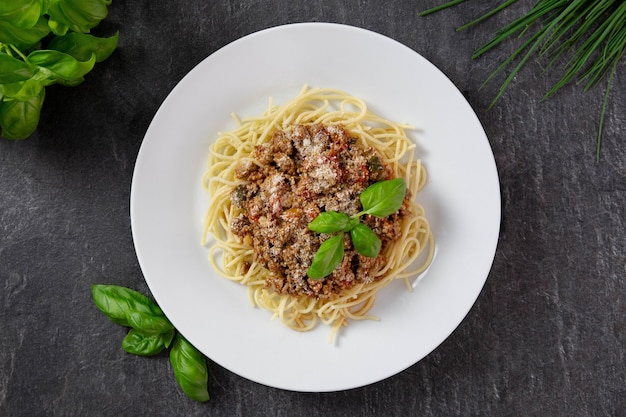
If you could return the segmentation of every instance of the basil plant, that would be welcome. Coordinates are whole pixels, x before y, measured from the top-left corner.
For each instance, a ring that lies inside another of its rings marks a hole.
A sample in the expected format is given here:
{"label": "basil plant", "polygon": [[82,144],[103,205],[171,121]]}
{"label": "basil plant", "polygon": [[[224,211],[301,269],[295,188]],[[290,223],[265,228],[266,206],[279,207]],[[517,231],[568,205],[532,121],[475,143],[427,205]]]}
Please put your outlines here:
{"label": "basil plant", "polygon": [[106,17],[111,0],[0,0],[0,136],[7,139],[23,139],[29,137],[37,128],[45,96],[45,87],[54,84],[69,86],[76,86],[84,81],[84,76],[92,70],[95,64],[108,58],[117,46],[119,34],[104,38],[91,35],[90,31]]}

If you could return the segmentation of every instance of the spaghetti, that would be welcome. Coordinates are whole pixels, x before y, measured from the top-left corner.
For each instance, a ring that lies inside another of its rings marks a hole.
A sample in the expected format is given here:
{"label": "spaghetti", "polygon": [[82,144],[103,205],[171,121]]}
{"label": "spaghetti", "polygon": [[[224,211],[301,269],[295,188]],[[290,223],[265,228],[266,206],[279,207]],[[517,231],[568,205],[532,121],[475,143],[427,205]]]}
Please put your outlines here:
{"label": "spaghetti", "polygon": [[[407,196],[414,197],[426,183],[426,170],[415,155],[415,146],[406,135],[407,126],[389,121],[370,112],[363,101],[341,91],[332,89],[311,89],[305,86],[296,97],[282,105],[274,105],[270,99],[268,108],[261,116],[241,119],[233,115],[237,126],[233,131],[220,133],[210,148],[207,169],[201,181],[211,200],[204,221],[203,243],[209,245],[209,262],[222,277],[246,285],[251,304],[269,310],[286,325],[295,330],[306,331],[313,329],[319,321],[331,327],[331,341],[342,326],[350,320],[377,319],[368,314],[375,301],[376,293],[396,278],[404,280],[408,289],[412,289],[410,279],[425,271],[433,256],[433,237],[422,207],[410,198],[406,198],[402,216],[397,216],[398,226],[393,240],[383,245],[378,259],[367,272],[367,279],[355,280],[339,290],[326,284],[326,292],[321,291],[322,284],[301,278],[302,291],[292,281],[289,288],[277,276],[275,269],[268,266],[258,245],[253,245],[253,233],[241,233],[236,224],[242,217],[243,205],[239,200],[249,198],[244,195],[245,186],[250,185],[256,191],[259,187],[253,182],[261,183],[256,170],[264,166],[263,148],[274,165],[282,163],[276,157],[277,149],[272,149],[277,134],[282,136],[286,132],[300,132],[310,139],[319,134],[332,136],[335,143],[347,135],[351,144],[362,151],[354,159],[371,156],[370,160],[380,161],[380,166],[368,171],[367,176],[375,177],[373,171],[381,168],[388,178],[404,178],[408,189]],[[319,179],[301,187],[322,187],[332,171],[318,169]],[[303,151],[316,145],[306,138],[304,142],[298,142]],[[305,264],[297,266],[305,271],[310,259],[297,256]],[[309,233],[305,223],[297,233]],[[273,205],[282,211],[280,202]],[[280,196],[285,194],[274,190],[274,194]],[[326,203],[319,202],[317,210]]]}

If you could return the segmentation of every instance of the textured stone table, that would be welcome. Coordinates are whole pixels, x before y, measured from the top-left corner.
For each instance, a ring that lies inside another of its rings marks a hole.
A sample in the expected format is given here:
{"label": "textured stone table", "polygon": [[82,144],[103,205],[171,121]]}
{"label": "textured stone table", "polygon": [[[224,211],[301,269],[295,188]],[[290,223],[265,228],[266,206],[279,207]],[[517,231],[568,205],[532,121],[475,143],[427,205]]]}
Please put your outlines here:
{"label": "textured stone table", "polygon": [[[516,44],[509,42],[475,62],[469,59],[472,50],[488,39],[494,30],[529,7],[532,1],[524,0],[476,28],[456,33],[454,28],[479,15],[483,2],[474,1],[428,17],[417,17],[419,9],[438,1],[270,1],[113,1],[108,19],[97,29],[102,36],[120,30],[119,48],[77,88],[50,87],[39,129],[31,138],[18,142],[0,141],[0,416],[262,416],[358,416],[388,415],[453,416],[619,416],[626,411],[626,148],[626,82],[623,64],[615,79],[605,125],[600,163],[595,160],[595,141],[603,88],[584,93],[573,84],[543,103],[539,100],[556,79],[556,72],[540,78],[541,63],[530,61],[494,108],[487,109],[499,83],[491,83],[479,91],[480,84]],[[119,348],[125,329],[107,321],[91,302],[90,284],[100,282],[123,285],[148,293],[133,247],[129,211],[130,186],[135,159],[146,130],[157,109],[174,85],[206,56],[239,37],[276,25],[308,21],[338,22],[374,30],[402,42],[435,64],[454,82],[474,108],[487,133],[499,168],[503,213],[500,240],[491,273],[476,304],[456,331],[426,358],[398,375],[372,385],[344,392],[320,394],[287,392],[250,382],[209,361],[211,402],[202,405],[191,401],[177,387],[166,356],[143,358],[128,355]]]}

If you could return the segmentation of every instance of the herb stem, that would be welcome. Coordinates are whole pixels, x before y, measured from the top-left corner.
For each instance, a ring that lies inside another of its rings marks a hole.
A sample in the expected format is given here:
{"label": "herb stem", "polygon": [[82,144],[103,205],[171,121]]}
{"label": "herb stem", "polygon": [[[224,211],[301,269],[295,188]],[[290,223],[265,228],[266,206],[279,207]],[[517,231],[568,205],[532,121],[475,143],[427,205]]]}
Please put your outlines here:
{"label": "herb stem", "polygon": [[448,2],[434,7],[418,13],[419,16],[425,16],[442,10],[462,3],[466,0],[452,0]]}
{"label": "herb stem", "polygon": [[[537,0],[528,12],[505,25],[495,32],[492,38],[474,51],[470,58],[477,59],[509,38],[515,36],[525,39],[486,79],[481,85],[481,89],[497,75],[510,65],[514,66],[502,83],[489,107],[493,107],[513,80],[532,56],[547,57],[549,61],[542,71],[543,75],[566,53],[570,54],[564,65],[564,73],[542,98],[546,99],[563,87],[576,79],[577,84],[584,84],[583,93],[597,85],[609,75],[609,79],[603,102],[598,133],[597,158],[599,158],[600,142],[608,102],[609,92],[618,65],[626,54],[626,0]],[[503,0],[502,4],[457,29],[462,30],[483,21],[513,4],[516,0]],[[450,1],[440,6],[428,10],[419,15],[427,14],[453,6],[458,2]],[[526,36],[531,29],[533,33]]]}
{"label": "herb stem", "polygon": [[[599,49],[601,44],[610,34],[614,29],[611,24],[612,20],[608,19],[599,25],[597,29],[591,33],[585,42],[581,46],[576,53],[571,59],[568,69],[561,79],[549,90],[545,97],[548,97],[570,81],[583,67],[594,53]],[[622,7],[625,10],[620,13],[618,9],[618,16],[621,20],[625,19],[622,15],[626,12],[626,8]],[[624,2],[622,6],[626,5]]]}
{"label": "herb stem", "polygon": [[464,30],[481,22],[487,19],[503,10],[519,0],[508,0],[506,2],[484,14],[478,18],[468,23],[461,26],[456,29],[458,31]]}
{"label": "herb stem", "polygon": [[602,106],[600,116],[598,132],[597,136],[596,151],[596,162],[599,162],[600,157],[601,141],[603,126],[604,125],[605,113],[608,103],[609,93],[611,88],[614,75],[615,74],[618,61],[614,62],[612,70],[610,73],[605,92]]}
{"label": "herb stem", "polygon": [[492,39],[474,52],[471,59],[477,58],[500,44],[506,39],[516,33],[520,33],[520,36],[534,24],[545,16],[563,5],[568,0],[545,0],[539,2],[528,14],[516,19],[496,32]]}
{"label": "herb stem", "polygon": [[12,44],[7,45],[18,55],[26,62],[27,61],[27,57],[16,47]]}

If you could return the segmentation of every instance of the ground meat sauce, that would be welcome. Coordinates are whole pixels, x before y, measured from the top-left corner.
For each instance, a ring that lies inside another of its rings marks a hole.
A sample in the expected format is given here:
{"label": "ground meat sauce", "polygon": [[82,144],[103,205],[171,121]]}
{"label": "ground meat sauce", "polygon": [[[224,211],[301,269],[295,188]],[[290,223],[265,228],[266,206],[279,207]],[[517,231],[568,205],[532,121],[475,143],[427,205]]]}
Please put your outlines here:
{"label": "ground meat sauce", "polygon": [[[345,255],[342,262],[326,279],[314,280],[307,278],[307,271],[320,244],[331,235],[308,231],[308,225],[321,211],[337,211],[352,215],[362,210],[358,194],[375,182],[391,178],[391,171],[373,149],[362,149],[356,145],[357,139],[349,135],[342,126],[317,124],[312,126],[298,125],[283,131],[276,131],[269,142],[255,147],[253,159],[238,163],[235,176],[243,182],[231,192],[231,203],[242,211],[231,222],[230,229],[243,243],[253,246],[256,260],[270,271],[265,284],[281,294],[302,295],[319,298],[326,298],[363,281],[367,283],[374,281],[372,273],[385,264],[386,260],[381,254],[376,258],[365,257],[354,250],[348,233],[344,242]],[[399,237],[401,217],[410,214],[406,199],[399,212],[382,219],[367,215],[360,218],[381,238],[382,247]]]}

